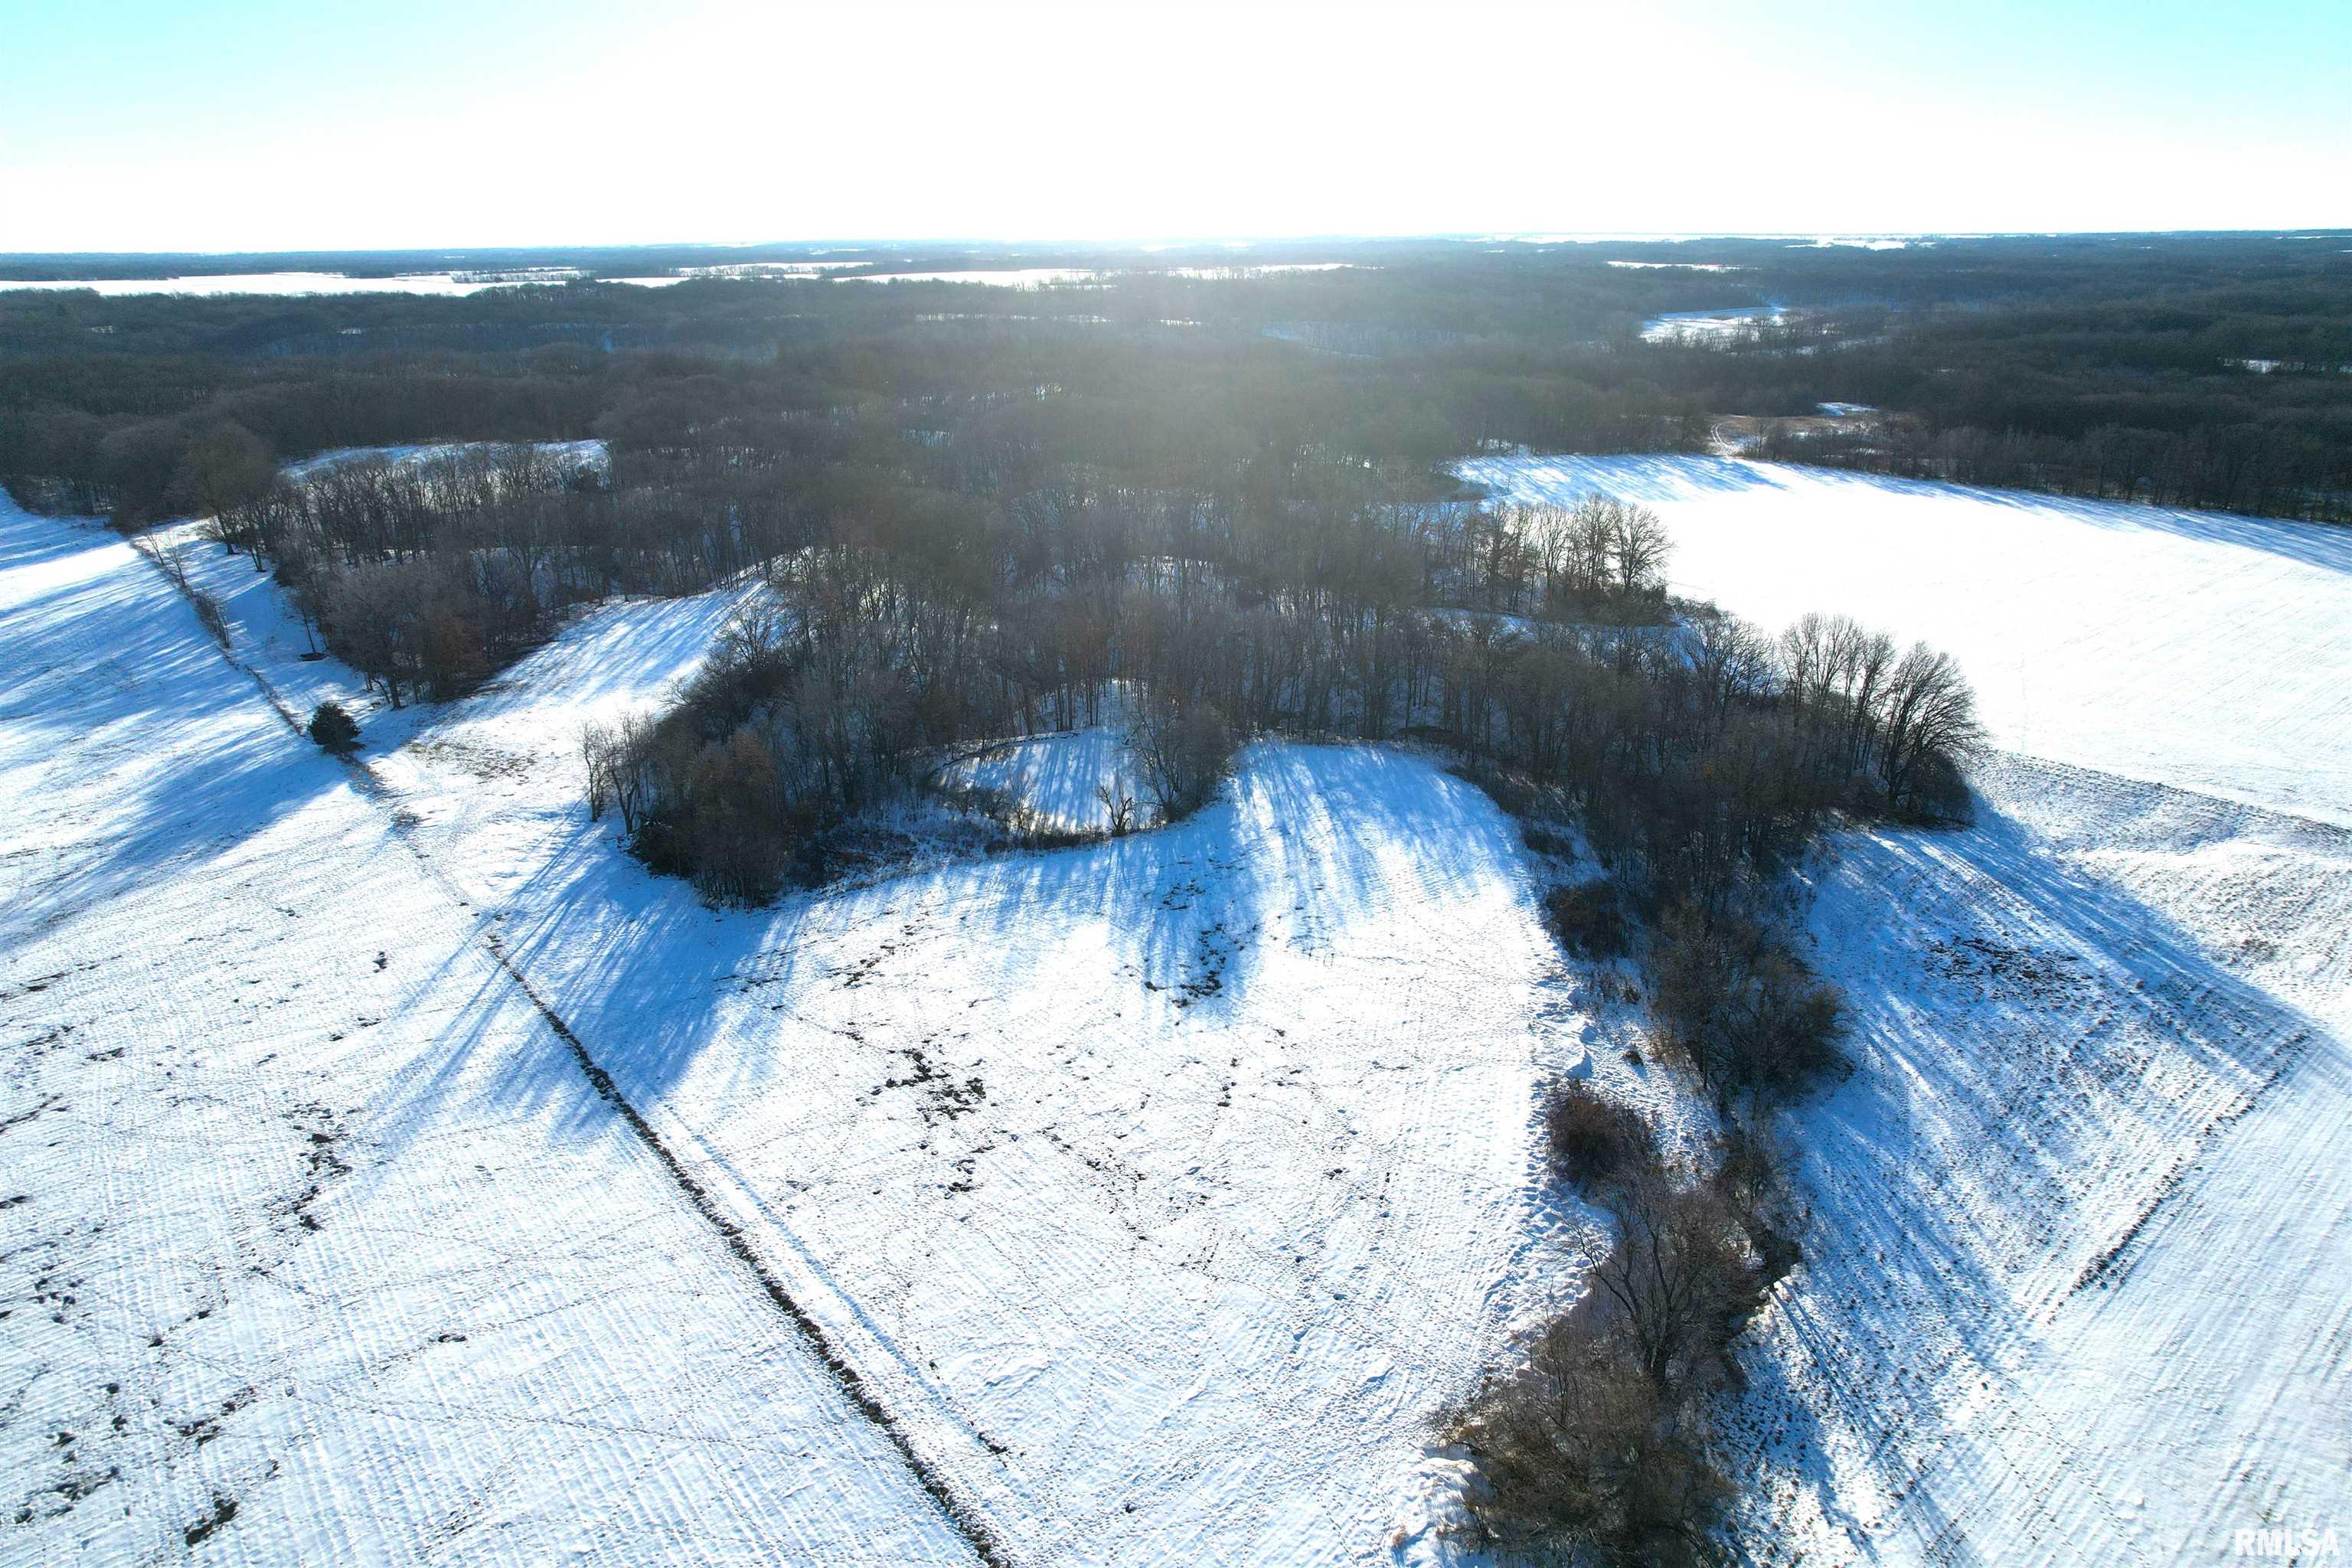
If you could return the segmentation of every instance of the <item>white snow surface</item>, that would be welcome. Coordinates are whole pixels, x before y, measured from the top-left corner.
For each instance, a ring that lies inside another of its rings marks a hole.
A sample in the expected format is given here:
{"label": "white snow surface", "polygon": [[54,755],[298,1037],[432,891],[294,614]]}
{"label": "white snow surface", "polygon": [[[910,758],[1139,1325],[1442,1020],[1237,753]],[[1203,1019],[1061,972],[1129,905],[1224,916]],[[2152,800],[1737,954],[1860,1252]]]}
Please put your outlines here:
{"label": "white snow surface", "polygon": [[[429,442],[396,445],[335,448],[283,465],[283,471],[291,478],[304,479],[328,469],[356,462],[379,460],[407,468],[457,458],[470,448],[496,445],[491,443]],[[586,438],[532,443],[558,461],[573,468],[593,468],[602,471],[609,468],[609,450],[602,439]]]}
{"label": "white snow surface", "polygon": [[[34,1500],[64,1451],[123,1473],[73,1510],[40,1502],[45,1552],[89,1538],[158,1556],[222,1494],[239,1504],[205,1549],[256,1561],[336,1552],[363,1533],[390,1559],[697,1556],[820,1563],[931,1561],[961,1545],[876,1433],[862,1431],[799,1341],[613,1118],[485,948],[491,931],[936,1468],[1022,1563],[1388,1561],[1437,1553],[1450,1459],[1428,1455],[1428,1415],[1505,1357],[1507,1339],[1581,1276],[1590,1217],[1538,1182],[1530,1127],[1538,1082],[1583,1061],[1591,1025],[1540,925],[1517,833],[1484,796],[1423,759],[1376,747],[1259,746],[1222,799],[1181,826],[1073,852],[1011,854],[726,914],[629,862],[577,799],[580,723],[663,697],[732,609],[730,595],[602,605],[473,700],[386,713],[333,660],[303,660],[304,637],[247,562],[194,544],[186,559],[227,612],[236,663],[224,660],[154,574],[111,537],[10,513],[8,544],[103,582],[97,600],[60,598],[41,569],[0,585],[32,634],[5,644],[45,722],[9,754],[1,799],[22,886],[61,889],[17,914],[59,930],[12,946],[0,979],[11,1058],[9,1166],[36,1197],[0,1224],[44,1226],[39,1278],[91,1302],[142,1301],[102,1334],[0,1320],[0,1347],[47,1403],[15,1426],[5,1470]],[[372,771],[364,792],[287,730],[262,690],[296,710],[332,695],[360,707]],[[1087,777],[1111,744],[1102,733],[1030,742],[1008,787]],[[314,1103],[352,1167],[296,1219]],[[114,1448],[93,1390],[112,1380],[163,1403]],[[60,639],[106,643],[119,616],[146,631],[93,672]],[[183,1336],[201,1348],[201,1372],[151,1394]],[[170,1426],[239,1401],[204,1446]],[[79,1086],[100,1072],[126,1084],[103,1101]],[[610,1434],[619,1399],[647,1431]],[[535,1436],[541,1405],[572,1422]]]}
{"label": "white snow surface", "polygon": [[711,916],[588,840],[540,875],[510,909],[508,941],[647,1112],[694,1152],[698,1170],[950,1472],[962,1479],[1023,1562],[1306,1563],[1374,1559],[1421,1465],[1425,1415],[1495,1360],[1535,1280],[1571,1281],[1573,1262],[1530,1268],[1548,1227],[1528,1134],[1538,1071],[1581,1056],[1577,1020],[1533,909],[1510,827],[1483,798],[1421,761],[1376,749],[1265,746],[1247,756],[1228,796],[1182,826],[1082,850],[1009,856],[790,903],[770,915]]}
{"label": "white snow surface", "polygon": [[155,571],[114,535],[0,507],[0,1464],[11,1520],[0,1562],[177,1563],[208,1523],[201,1552],[217,1562],[958,1563],[970,1553],[894,1454],[586,1079],[482,942],[489,915],[336,765],[292,732]]}
{"label": "white snow surface", "polygon": [[1953,653],[1973,682],[1994,743],[2003,749],[2352,826],[2352,529],[2074,500],[1723,458],[1651,456],[1476,458],[1456,466],[1462,476],[1517,498],[1565,503],[1601,491],[1656,510],[1674,536],[1670,571],[1677,591],[1716,602],[1774,632],[1807,611],[1838,612]]}
{"label": "white snow surface", "polygon": [[1994,756],[1979,769],[1980,823],[1965,834],[1861,833],[1840,844],[1814,879],[1813,956],[1854,1007],[1852,1079],[1781,1119],[1811,1212],[1805,1262],[1762,1320],[1744,1359],[1753,1381],[1735,1446],[1765,1477],[1746,1532],[1762,1562],[1853,1563],[2152,1564],[2228,1560],[2240,1530],[2340,1526],[2352,1451],[2352,1167],[2343,1151],[2352,1104],[2352,835],[2305,820],[2050,763]]}
{"label": "white snow surface", "polygon": [[1004,793],[1034,813],[1040,826],[1068,831],[1105,831],[1111,826],[1110,808],[1098,791],[1135,803],[1134,821],[1149,818],[1148,795],[1118,730],[1110,726],[1007,742],[942,770],[946,781]]}
{"label": "white snow surface", "polygon": [[[164,1559],[226,1497],[239,1506],[203,1549],[233,1559],[961,1562],[964,1544],[486,952],[501,946],[1018,1563],[1452,1562],[1461,1456],[1431,1450],[1427,1415],[1508,1356],[1507,1334],[1573,1289],[1596,1233],[1537,1180],[1531,1110],[1541,1080],[1583,1071],[1678,1131],[1704,1118],[1669,1074],[1624,1061],[1633,1021],[1559,965],[1534,915],[1532,861],[1486,800],[1413,755],[1373,747],[1253,746],[1218,802],[1183,825],[1083,849],[994,857],[726,913],[639,869],[577,803],[579,725],[662,699],[749,590],[596,606],[472,700],[388,714],[305,645],[266,578],[207,546],[187,560],[228,610],[235,664],[119,541],[0,511],[0,1187],[1,1326],[0,1468],[37,1519],[1,1555]],[[1853,1074],[1783,1120],[1809,1214],[1805,1256],[1749,1337],[1727,1452],[1759,1484],[1741,1536],[1762,1562],[2158,1563],[2225,1556],[2237,1529],[2328,1523],[2351,1469],[2352,837],[2318,820],[2347,800],[2343,714],[2284,730],[2266,765],[2249,704],[2343,653],[2345,563],[2324,531],[1699,459],[1475,460],[1465,475],[1551,500],[1605,488],[1667,515],[1681,583],[1771,625],[1820,607],[1951,646],[1974,672],[1997,731],[1971,831],[1843,835],[1803,877],[1814,957],[1854,1008]],[[1077,822],[1120,759],[1101,730],[1019,742],[972,762],[973,777]],[[295,710],[332,695],[361,706],[371,770],[361,790],[275,718],[263,692]],[[2100,710],[2053,717],[2053,691],[2098,693]]]}
{"label": "white snow surface", "polygon": [[1640,334],[1644,341],[1661,342],[1732,336],[1760,325],[1778,325],[1787,319],[1784,312],[1776,307],[1767,305],[1665,313],[1644,321]]}

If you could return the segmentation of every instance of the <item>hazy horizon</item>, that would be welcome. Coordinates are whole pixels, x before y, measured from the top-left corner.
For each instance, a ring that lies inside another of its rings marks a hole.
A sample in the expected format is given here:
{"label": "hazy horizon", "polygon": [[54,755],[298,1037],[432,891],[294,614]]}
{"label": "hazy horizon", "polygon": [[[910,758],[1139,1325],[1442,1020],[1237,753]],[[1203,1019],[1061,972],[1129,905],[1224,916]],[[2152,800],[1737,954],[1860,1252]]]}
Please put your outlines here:
{"label": "hazy horizon", "polygon": [[12,199],[0,208],[0,252],[183,254],[758,243],[1135,243],[1175,237],[1329,237],[1550,233],[1685,237],[2285,231],[2352,223],[2352,123],[2336,85],[2352,76],[2352,20],[2338,7],[2275,0],[2225,14],[2186,5],[1979,6],[1830,5],[1759,30],[1752,12],[1711,0],[1631,17],[1602,9],[1485,5],[1429,15],[1386,8],[763,7],[708,4],[661,19],[609,0],[481,9],[422,0],[392,13],[348,15],[245,0],[194,15],[135,0],[12,19],[17,90],[0,146]]}
{"label": "hazy horizon", "polygon": [[864,249],[969,247],[1019,256],[1024,248],[1132,252],[1145,255],[1202,248],[1285,247],[1448,242],[1544,245],[1634,245],[1772,241],[1860,244],[1868,241],[1925,242],[2037,238],[2215,237],[2331,238],[2352,237],[2352,226],[2273,225],[2234,229],[2197,228],[1949,230],[1747,231],[1714,230],[1645,233],[1550,231],[1343,233],[1286,235],[1215,233],[1129,239],[1074,235],[998,237],[952,234],[817,235],[744,240],[564,238],[478,244],[422,243],[362,247],[288,246],[269,248],[32,249],[0,250],[0,258],[252,258],[400,256],[456,260],[481,255],[546,255],[623,251],[694,251],[830,250],[846,255]]}

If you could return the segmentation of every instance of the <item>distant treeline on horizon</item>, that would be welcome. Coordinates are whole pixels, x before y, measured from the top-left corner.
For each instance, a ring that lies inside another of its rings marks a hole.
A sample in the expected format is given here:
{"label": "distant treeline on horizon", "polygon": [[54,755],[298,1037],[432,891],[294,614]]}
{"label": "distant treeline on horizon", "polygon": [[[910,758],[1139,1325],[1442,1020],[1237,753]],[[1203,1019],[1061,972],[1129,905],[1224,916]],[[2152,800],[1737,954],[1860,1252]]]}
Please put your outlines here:
{"label": "distant treeline on horizon", "polygon": [[[698,278],[657,289],[580,281],[470,294],[126,295],[0,287],[0,479],[26,503],[139,521],[234,500],[222,478],[334,447],[448,438],[724,444],[728,428],[843,417],[919,433],[940,402],[1045,401],[1031,437],[1121,468],[1184,441],[1187,468],[1207,474],[1282,444],[1430,467],[1498,445],[1559,450],[1703,449],[1731,418],[1761,420],[1758,454],[1953,480],[2292,517],[2352,521],[2352,235],[2301,234],[1923,238],[1885,247],[1792,237],[1538,243],[1497,237],[1128,247],[961,246],[562,247],[222,257],[0,257],[0,272],[70,279],[278,270],[498,272],[555,266],[636,276],[763,261],[862,261],[865,273],[1076,268],[1112,274],[1030,289],[910,281],[846,288],[806,279]],[[1664,315],[1759,311],[1757,323],[1697,338],[1652,327]],[[1823,428],[1823,404],[1868,411]],[[1248,270],[1340,261],[1324,270]]]}

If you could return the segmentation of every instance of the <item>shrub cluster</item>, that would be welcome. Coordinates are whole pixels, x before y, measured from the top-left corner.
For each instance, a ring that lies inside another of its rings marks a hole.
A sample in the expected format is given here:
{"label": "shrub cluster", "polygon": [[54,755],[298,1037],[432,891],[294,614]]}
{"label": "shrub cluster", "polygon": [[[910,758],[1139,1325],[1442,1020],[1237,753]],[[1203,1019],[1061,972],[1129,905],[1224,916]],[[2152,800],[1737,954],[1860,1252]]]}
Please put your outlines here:
{"label": "shrub cluster", "polygon": [[1556,1177],[1578,1188],[1597,1189],[1656,1163],[1655,1138],[1645,1120],[1633,1108],[1598,1094],[1586,1080],[1570,1079],[1556,1084],[1544,1100],[1543,1113],[1549,1163]]}
{"label": "shrub cluster", "polygon": [[1597,878],[1553,888],[1545,894],[1543,903],[1547,920],[1555,937],[1572,952],[1590,959],[1607,959],[1622,955],[1629,946],[1626,917],[1617,885],[1609,878]]}
{"label": "shrub cluster", "polygon": [[1733,1489],[1710,1458],[1710,1400],[1730,1372],[1730,1345],[1761,1301],[1771,1277],[1737,1208],[1715,1183],[1684,1183],[1660,1163],[1643,1138],[1640,1149],[1593,1188],[1614,1230],[1611,1249],[1591,1271],[1578,1302],[1532,1336],[1525,1361],[1447,1415],[1442,1425],[1447,1440],[1464,1445],[1476,1462],[1476,1480],[1464,1500],[1481,1533],[1493,1544],[1518,1552],[1592,1552],[1617,1563],[1675,1564],[1713,1561],[1715,1533]]}
{"label": "shrub cluster", "polygon": [[1834,988],[1816,977],[1782,936],[1764,921],[1734,909],[1711,910],[1685,901],[1669,908],[1659,922],[1651,959],[1654,1009],[1669,1037],[1715,1098],[1719,1109],[1728,1110],[1736,1096],[1772,1098],[1787,1096],[1841,1063],[1838,1045],[1844,1029],[1844,1008]]}

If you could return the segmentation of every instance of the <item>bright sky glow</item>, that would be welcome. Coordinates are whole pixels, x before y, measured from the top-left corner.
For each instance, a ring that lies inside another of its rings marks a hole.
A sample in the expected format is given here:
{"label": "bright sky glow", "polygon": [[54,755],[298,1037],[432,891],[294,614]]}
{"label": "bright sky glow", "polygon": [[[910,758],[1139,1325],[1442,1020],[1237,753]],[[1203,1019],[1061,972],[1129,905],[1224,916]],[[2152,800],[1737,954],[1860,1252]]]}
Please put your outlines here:
{"label": "bright sky glow", "polygon": [[896,237],[1132,239],[1190,236],[1551,231],[1873,233],[2352,226],[2352,5],[2294,0],[2000,0],[1965,5],[1850,0],[1774,9],[1716,0],[1661,5],[885,5],[409,0],[385,7],[175,0],[0,1],[6,106],[0,113],[0,250],[249,250]]}

